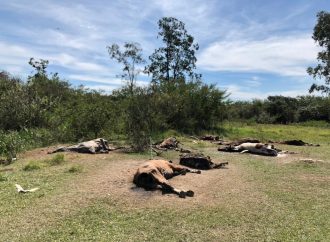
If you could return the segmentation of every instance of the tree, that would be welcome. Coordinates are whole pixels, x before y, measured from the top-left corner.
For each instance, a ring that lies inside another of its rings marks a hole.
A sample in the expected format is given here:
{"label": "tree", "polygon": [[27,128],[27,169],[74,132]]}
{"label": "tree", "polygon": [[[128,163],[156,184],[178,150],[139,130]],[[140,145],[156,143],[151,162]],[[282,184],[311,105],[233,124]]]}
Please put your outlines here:
{"label": "tree", "polygon": [[122,68],[123,73],[119,76],[123,79],[127,80],[128,82],[129,89],[132,94],[133,90],[134,85],[135,87],[137,75],[143,70],[138,68],[140,64],[145,64],[145,61],[142,56],[142,50],[139,44],[134,42],[124,43],[124,51],[121,51],[119,45],[115,44],[110,45],[112,46],[107,46],[108,52],[110,56],[111,59],[115,59],[118,63],[122,63],[123,65],[123,70]]}
{"label": "tree", "polygon": [[194,38],[188,34],[185,28],[185,24],[177,19],[172,17],[165,17],[159,20],[158,24],[160,31],[157,36],[163,39],[165,46],[155,50],[155,51],[149,58],[151,62],[150,65],[146,67],[146,72],[152,75],[152,79],[153,83],[165,81],[165,82],[176,81],[180,79],[185,79],[187,75],[191,78],[200,78],[200,75],[194,73],[196,60],[195,53],[199,48],[198,44],[194,43]]}
{"label": "tree", "polygon": [[281,96],[268,96],[268,100],[266,103],[266,109],[270,116],[273,117],[275,122],[277,123],[286,124],[296,122],[298,121],[298,101],[296,98]]}
{"label": "tree", "polygon": [[310,93],[314,91],[321,91],[322,93],[326,93],[330,95],[330,86],[329,88],[330,82],[330,12],[320,11],[317,15],[318,20],[316,25],[314,28],[314,32],[312,37],[318,44],[323,50],[318,53],[317,59],[319,63],[315,68],[309,67],[307,70],[308,74],[312,76],[315,80],[316,78],[320,79],[325,78],[325,85],[321,85],[313,84],[310,89]]}
{"label": "tree", "polygon": [[136,86],[136,79],[138,75],[143,69],[139,69],[139,65],[146,63],[142,56],[142,50],[139,44],[131,42],[131,43],[124,43],[124,51],[121,51],[119,46],[117,44],[113,44],[107,47],[111,59],[115,59],[119,63],[123,63],[121,78],[127,80],[127,85],[114,92],[113,96],[118,98],[121,101],[118,101],[121,108],[125,132],[134,150],[138,151],[142,151],[147,147],[150,130],[147,120],[149,120],[148,113],[148,97],[145,89]]}

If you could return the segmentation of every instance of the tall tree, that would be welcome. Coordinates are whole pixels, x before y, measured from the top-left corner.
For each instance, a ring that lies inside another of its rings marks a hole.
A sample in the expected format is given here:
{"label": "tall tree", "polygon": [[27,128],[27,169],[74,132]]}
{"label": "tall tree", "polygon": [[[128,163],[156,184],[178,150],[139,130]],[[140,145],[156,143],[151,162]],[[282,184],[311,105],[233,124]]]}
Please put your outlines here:
{"label": "tall tree", "polygon": [[111,46],[107,46],[108,51],[111,59],[115,59],[118,63],[122,63],[123,65],[123,70],[122,68],[123,73],[119,76],[123,79],[128,81],[128,86],[131,93],[133,92],[133,89],[136,83],[136,79],[138,75],[142,70],[139,65],[145,64],[145,61],[142,56],[142,49],[138,43],[130,42],[124,44],[124,50],[122,51],[119,46],[118,44],[112,44]]}
{"label": "tall tree", "polygon": [[145,67],[147,72],[152,75],[152,81],[155,83],[165,81],[169,82],[171,80],[175,81],[181,79],[185,79],[187,75],[191,78],[198,78],[201,76],[194,73],[195,65],[197,60],[194,53],[199,49],[198,43],[194,43],[194,38],[188,34],[184,23],[173,17],[165,17],[159,20],[158,24],[160,31],[157,38],[161,38],[165,45],[165,46],[155,50],[155,51],[149,58],[151,62],[149,66]]}
{"label": "tall tree", "polygon": [[317,15],[318,20],[316,25],[314,28],[314,32],[312,37],[318,44],[323,50],[318,53],[317,59],[319,63],[315,68],[309,67],[307,70],[308,74],[312,76],[315,79],[320,79],[325,78],[325,85],[319,85],[314,83],[311,87],[309,91],[311,92],[316,91],[321,91],[322,93],[326,93],[330,96],[330,37],[330,12],[321,11]]}

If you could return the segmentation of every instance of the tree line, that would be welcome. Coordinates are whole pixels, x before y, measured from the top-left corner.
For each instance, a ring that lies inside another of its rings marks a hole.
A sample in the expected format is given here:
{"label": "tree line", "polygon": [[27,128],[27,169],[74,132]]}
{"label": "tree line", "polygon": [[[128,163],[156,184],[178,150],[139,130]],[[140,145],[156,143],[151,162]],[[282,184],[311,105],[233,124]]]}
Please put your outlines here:
{"label": "tree line", "polygon": [[279,124],[286,124],[313,121],[323,121],[330,122],[330,97],[312,96],[306,95],[308,96],[300,96],[295,98],[282,96],[270,96],[264,100],[260,100],[256,99],[251,101],[238,101],[227,104],[227,119],[239,121],[248,121],[260,123]]}

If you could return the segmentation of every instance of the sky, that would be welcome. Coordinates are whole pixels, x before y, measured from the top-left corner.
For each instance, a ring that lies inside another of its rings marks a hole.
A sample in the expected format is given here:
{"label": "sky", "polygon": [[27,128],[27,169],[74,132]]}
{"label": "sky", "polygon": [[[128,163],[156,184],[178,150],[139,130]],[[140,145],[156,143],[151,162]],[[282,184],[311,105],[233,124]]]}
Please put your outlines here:
{"label": "sky", "polygon": [[[308,94],[308,89],[314,81],[306,72],[307,67],[316,65],[316,59],[319,48],[311,37],[316,23],[316,14],[320,11],[330,11],[330,0],[182,0],[110,0],[96,0],[92,1],[82,0],[0,0],[0,70],[4,70],[25,80],[33,71],[28,62],[31,57],[49,60],[49,72],[58,73],[60,77],[68,81],[74,86],[83,85],[89,88],[110,92],[121,87],[124,82],[118,76],[121,72],[121,66],[110,59],[106,47],[114,43],[121,45],[126,42],[137,42],[141,45],[145,59],[163,44],[157,38],[158,28],[157,21],[163,17],[174,17],[184,22],[188,33],[192,35],[200,47],[197,53],[197,73],[202,74],[204,82],[217,85],[221,90],[227,90],[232,100],[251,100],[257,98],[261,99],[271,95],[295,96]],[[147,85],[150,79],[147,75],[139,75],[138,85]]]}

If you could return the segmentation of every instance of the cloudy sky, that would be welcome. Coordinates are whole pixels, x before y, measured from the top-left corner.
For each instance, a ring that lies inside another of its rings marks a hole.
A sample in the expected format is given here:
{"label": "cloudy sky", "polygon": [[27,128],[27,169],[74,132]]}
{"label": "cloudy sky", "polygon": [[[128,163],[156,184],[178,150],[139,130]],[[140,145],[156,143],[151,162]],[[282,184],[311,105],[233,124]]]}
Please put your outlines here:
{"label": "cloudy sky", "polygon": [[[306,67],[315,65],[318,48],[311,37],[316,20],[316,13],[322,10],[330,11],[330,0],[324,0],[179,0],[113,0],[109,1],[103,0],[74,0],[70,1],[60,0],[0,0],[0,70],[5,70],[24,79],[33,71],[28,64],[29,57],[46,59],[50,61],[49,68],[50,72],[58,72],[60,76],[74,85],[82,84],[88,87],[110,91],[121,86],[123,82],[115,76],[120,73],[120,67],[109,58],[106,46],[115,43],[121,44],[128,41],[140,42],[146,59],[161,44],[157,38],[158,29],[157,21],[164,16],[175,17],[184,22],[188,31],[200,45],[197,57],[198,72],[202,74],[205,82],[216,84],[231,93],[231,100],[248,100],[254,98],[264,98],[270,95],[284,95],[293,96],[305,94],[313,81],[306,73]],[[139,85],[149,82],[148,76],[139,76]]]}

